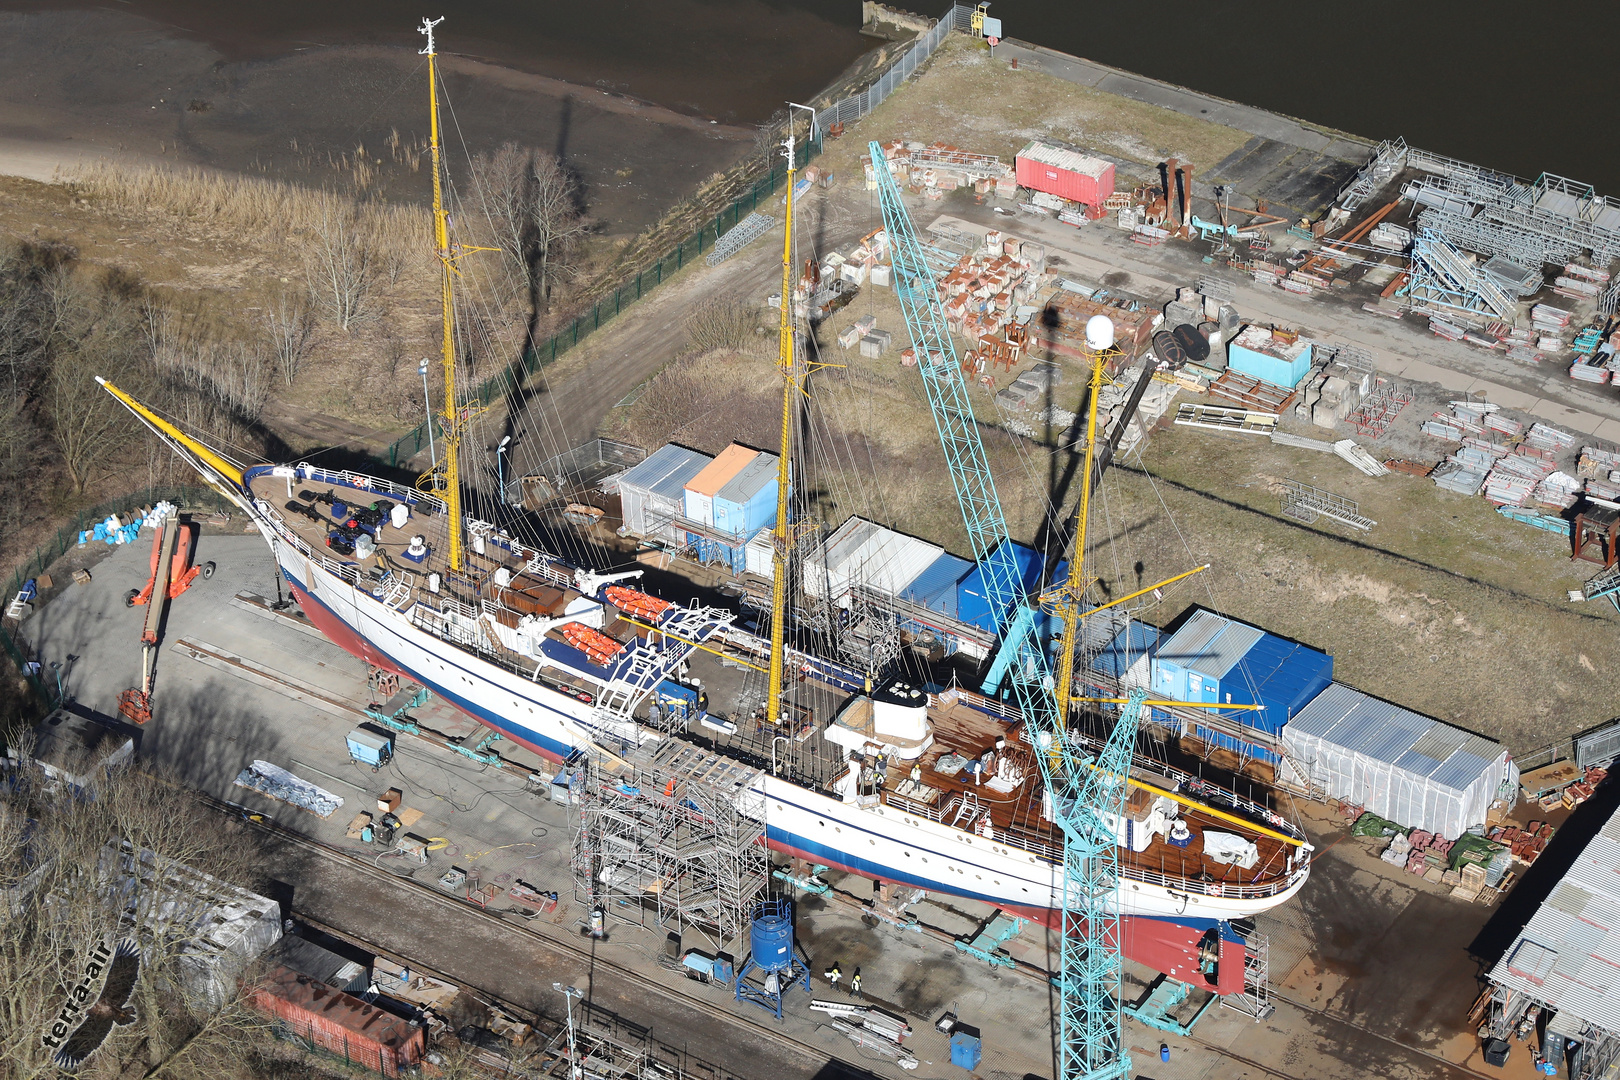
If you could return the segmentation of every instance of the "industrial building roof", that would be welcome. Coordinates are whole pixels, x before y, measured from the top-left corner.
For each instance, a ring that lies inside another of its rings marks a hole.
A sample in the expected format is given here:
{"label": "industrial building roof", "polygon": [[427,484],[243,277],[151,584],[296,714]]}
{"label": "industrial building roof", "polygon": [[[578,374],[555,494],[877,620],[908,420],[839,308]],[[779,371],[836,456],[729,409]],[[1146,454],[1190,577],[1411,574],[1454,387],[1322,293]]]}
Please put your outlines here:
{"label": "industrial building roof", "polygon": [[643,490],[671,499],[681,500],[684,486],[713,460],[708,455],[671,443],[662,447],[622,475],[619,481],[621,490],[627,487]]}
{"label": "industrial building roof", "polygon": [[853,516],[828,538],[806,569],[804,579],[806,592],[819,596],[825,589],[835,597],[858,584],[881,594],[897,596],[944,553],[942,548]]}
{"label": "industrial building roof", "polygon": [[761,491],[775,483],[778,460],[778,455],[758,451],[751,459],[715,492],[715,499],[738,505],[745,505]]}
{"label": "industrial building roof", "polygon": [[[1002,629],[996,624],[1002,612],[991,612],[983,565],[977,565],[959,582],[959,618],[994,633]],[[1044,559],[1040,552],[1010,539],[1004,539],[982,562],[1012,566],[1026,593],[1033,593],[1041,584]],[[1060,560],[1050,579],[1054,581],[1062,581],[1068,573],[1068,560]]]}
{"label": "industrial building roof", "polygon": [[1225,677],[1266,634],[1258,628],[1237,622],[1207,611],[1197,611],[1159,650],[1159,660],[1174,663],[1217,679]]}
{"label": "industrial building roof", "polygon": [[759,455],[759,451],[733,443],[707,464],[684,485],[685,489],[700,495],[714,496],[731,480]]}
{"label": "industrial building roof", "polygon": [[1016,156],[1096,178],[1101,178],[1110,166],[1109,162],[1097,157],[1036,141],[1030,141]]}
{"label": "industrial building roof", "polygon": [[1560,1012],[1559,1030],[1576,1032],[1583,1026],[1577,1019],[1611,1033],[1620,1032],[1620,996],[1611,992],[1616,970],[1620,968],[1620,848],[1620,813],[1618,809],[1590,841],[1489,974],[1489,981],[1520,992]]}
{"label": "industrial building roof", "polygon": [[1335,682],[1297,713],[1289,723],[1289,735],[1309,736],[1427,779],[1433,784],[1462,791],[1475,782],[1504,753],[1501,745],[1438,720],[1373,697]]}

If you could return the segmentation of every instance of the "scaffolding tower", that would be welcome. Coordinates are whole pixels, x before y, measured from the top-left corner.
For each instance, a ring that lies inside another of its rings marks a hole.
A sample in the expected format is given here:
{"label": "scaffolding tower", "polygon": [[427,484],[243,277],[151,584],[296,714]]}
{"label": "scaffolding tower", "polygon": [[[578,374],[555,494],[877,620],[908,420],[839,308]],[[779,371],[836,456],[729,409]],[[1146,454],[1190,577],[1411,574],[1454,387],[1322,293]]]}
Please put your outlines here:
{"label": "scaffolding tower", "polygon": [[573,808],[572,865],[576,898],[613,916],[647,925],[649,920],[671,931],[697,930],[720,950],[746,934],[752,909],[768,883],[769,858],[765,843],[765,801],[760,789],[760,771],[678,739],[665,739],[635,750],[629,758],[609,764],[587,758],[579,765],[574,787],[578,802]]}

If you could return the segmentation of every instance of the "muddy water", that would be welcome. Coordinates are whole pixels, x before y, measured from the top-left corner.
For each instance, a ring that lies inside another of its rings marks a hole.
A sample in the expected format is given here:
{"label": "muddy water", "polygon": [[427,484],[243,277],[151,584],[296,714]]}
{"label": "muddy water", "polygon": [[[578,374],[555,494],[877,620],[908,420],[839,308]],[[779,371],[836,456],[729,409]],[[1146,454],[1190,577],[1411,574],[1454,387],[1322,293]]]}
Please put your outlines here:
{"label": "muddy water", "polygon": [[[1505,19],[1468,0],[1369,0],[1353,6],[1274,0],[1210,3],[1205,0],[1163,0],[1156,4],[1077,4],[1070,0],[997,0],[992,9],[1013,37],[1375,139],[1403,135],[1415,146],[1529,177],[1548,171],[1584,180],[1607,192],[1619,191],[1620,147],[1597,120],[1602,68],[1582,59],[1581,44],[1613,40],[1620,31],[1620,4],[1583,0],[1546,10],[1517,5]],[[337,43],[416,46],[415,24],[426,9],[445,16],[442,47],[523,70],[629,94],[681,111],[726,121],[752,123],[823,86],[875,42],[858,34],[858,0],[603,0],[579,6],[531,0],[447,0],[403,8],[393,0],[0,0],[0,9],[41,10],[100,7],[150,18],[205,41],[231,59],[266,58]],[[945,3],[901,0],[896,6],[943,11]]]}
{"label": "muddy water", "polygon": [[876,42],[859,34],[860,8],[858,0],[599,0],[577,6],[539,0],[444,0],[404,6],[393,0],[169,0],[0,0],[0,10],[34,11],[99,8],[148,18],[207,43],[229,60],[265,59],[324,46],[365,44],[417,48],[422,40],[415,30],[424,12],[447,18],[438,31],[440,49],[534,73],[629,94],[676,110],[730,122],[755,122],[767,118],[786,101],[804,97],[822,87]]}

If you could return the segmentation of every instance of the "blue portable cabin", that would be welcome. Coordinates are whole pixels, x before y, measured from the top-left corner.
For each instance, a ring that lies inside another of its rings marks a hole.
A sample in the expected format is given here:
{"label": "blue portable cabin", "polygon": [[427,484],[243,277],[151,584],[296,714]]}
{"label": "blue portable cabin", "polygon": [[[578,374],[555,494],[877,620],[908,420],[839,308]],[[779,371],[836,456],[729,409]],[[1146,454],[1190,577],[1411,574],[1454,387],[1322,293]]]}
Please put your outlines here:
{"label": "blue portable cabin", "polygon": [[774,454],[760,452],[718,490],[712,501],[713,525],[717,531],[739,538],[740,544],[763,528],[774,524],[777,512],[777,472],[779,457]]}
{"label": "blue portable cabin", "polygon": [[[1288,721],[1332,683],[1332,657],[1323,652],[1206,610],[1198,610],[1182,627],[1161,642],[1150,664],[1152,694],[1167,700],[1240,705],[1263,704],[1263,710],[1223,713],[1225,720],[1274,739]],[[1197,735],[1212,744],[1273,762],[1277,754],[1265,745],[1249,742],[1212,726],[1197,725]]]}

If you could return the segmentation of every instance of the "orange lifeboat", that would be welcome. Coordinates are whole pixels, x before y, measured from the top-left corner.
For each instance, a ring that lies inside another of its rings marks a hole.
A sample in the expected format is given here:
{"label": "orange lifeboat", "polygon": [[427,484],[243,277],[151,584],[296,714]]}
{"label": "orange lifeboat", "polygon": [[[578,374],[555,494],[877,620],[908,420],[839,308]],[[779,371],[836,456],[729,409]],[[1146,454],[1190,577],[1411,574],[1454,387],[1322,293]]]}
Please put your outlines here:
{"label": "orange lifeboat", "polygon": [[624,647],[620,642],[597,630],[579,623],[566,623],[559,630],[562,637],[570,644],[584,653],[590,662],[599,666],[607,666]]}
{"label": "orange lifeboat", "polygon": [[623,586],[611,585],[604,590],[604,595],[607,600],[626,613],[655,623],[666,612],[675,606],[672,603]]}

